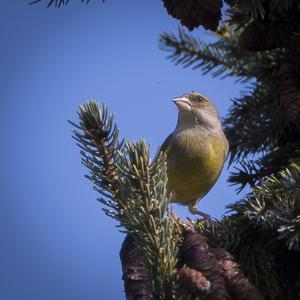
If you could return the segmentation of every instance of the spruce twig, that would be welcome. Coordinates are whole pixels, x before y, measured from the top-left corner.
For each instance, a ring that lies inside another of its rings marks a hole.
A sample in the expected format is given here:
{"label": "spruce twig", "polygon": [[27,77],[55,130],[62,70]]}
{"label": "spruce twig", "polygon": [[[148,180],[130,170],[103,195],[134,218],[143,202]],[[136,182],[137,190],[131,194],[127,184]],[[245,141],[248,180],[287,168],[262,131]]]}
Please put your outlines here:
{"label": "spruce twig", "polygon": [[81,106],[78,115],[80,120],[78,125],[70,121],[68,122],[76,129],[73,129],[73,137],[77,142],[77,144],[81,150],[82,164],[88,169],[90,174],[85,176],[93,183],[93,189],[100,194],[99,201],[110,209],[103,208],[104,212],[109,216],[119,220],[122,224],[122,210],[124,206],[120,189],[120,180],[117,168],[119,157],[119,151],[122,150],[124,141],[118,142],[119,131],[114,121],[114,116],[108,112],[107,106],[103,103],[102,107],[96,102],[90,99],[86,104]]}
{"label": "spruce twig", "polygon": [[176,295],[177,281],[176,268],[179,237],[176,233],[177,227],[173,218],[166,216],[167,207],[169,200],[167,194],[166,185],[167,181],[165,157],[161,155],[151,164],[148,148],[143,140],[136,143],[127,142],[125,146],[125,152],[121,153],[122,164],[119,170],[121,174],[123,192],[126,199],[126,205],[124,210],[125,220],[125,227],[131,234],[139,251],[144,254],[144,260],[149,274],[151,274],[150,279],[151,294],[154,299],[171,299]]}
{"label": "spruce twig", "polygon": [[295,160],[289,167],[273,176],[265,178],[261,184],[255,187],[252,193],[247,197],[241,201],[228,206],[231,214],[220,221],[216,229],[216,234],[212,233],[210,228],[203,229],[203,226],[196,226],[197,231],[204,235],[214,247],[223,247],[233,254],[248,279],[260,290],[262,294],[273,299],[280,293],[280,289],[288,288],[291,292],[294,288],[293,286],[297,279],[298,269],[294,266],[300,264],[299,256],[300,242],[300,228],[299,224],[300,210],[300,167],[299,162]]}
{"label": "spruce twig", "polygon": [[109,114],[106,104],[101,106],[96,101],[90,101],[80,107],[79,116],[79,125],[69,122],[77,129],[73,129],[73,136],[81,150],[83,164],[87,167],[90,173],[87,177],[93,184],[96,191],[102,196],[98,200],[110,209],[103,209],[107,215],[118,220],[127,231],[141,255],[150,279],[149,283],[151,296],[155,299],[171,299],[176,294],[177,284],[177,276],[176,272],[178,245],[180,237],[175,219],[166,214],[169,201],[166,188],[167,181],[165,157],[160,154],[155,161],[151,163],[149,149],[143,140],[136,143],[127,142],[123,148],[123,142],[118,141],[119,131],[113,120],[113,115]]}
{"label": "spruce twig", "polygon": [[[47,7],[49,7],[53,5],[54,6],[58,8],[62,6],[65,6],[69,4],[70,0],[47,0],[48,2]],[[44,0],[34,0],[30,2],[29,1],[29,5],[36,4],[43,1]],[[84,4],[88,4],[91,0],[79,0]],[[105,2],[105,0],[102,0],[102,2]]]}

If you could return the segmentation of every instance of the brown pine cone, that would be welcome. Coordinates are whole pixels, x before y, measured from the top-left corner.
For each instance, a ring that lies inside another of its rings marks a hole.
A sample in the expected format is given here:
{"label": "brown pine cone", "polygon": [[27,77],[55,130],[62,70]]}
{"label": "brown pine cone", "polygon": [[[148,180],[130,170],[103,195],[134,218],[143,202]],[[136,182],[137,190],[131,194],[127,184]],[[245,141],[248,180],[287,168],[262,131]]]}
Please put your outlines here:
{"label": "brown pine cone", "polygon": [[203,238],[199,234],[192,232],[188,232],[185,236],[183,241],[182,248],[182,256],[183,262],[190,268],[200,272],[211,284],[210,290],[205,299],[210,300],[226,300],[230,299],[229,293],[226,286],[225,280],[220,272],[220,268],[217,260],[211,252],[207,244]]}
{"label": "brown pine cone", "polygon": [[178,271],[180,283],[180,286],[184,289],[190,294],[194,296],[201,296],[203,297],[209,290],[211,285],[209,281],[202,275],[202,273],[193,269],[185,268],[183,268]]}
{"label": "brown pine cone", "polygon": [[179,20],[180,20],[181,24],[187,27],[191,31],[195,28],[201,25],[206,29],[209,29],[215,31],[218,27],[219,21],[221,17],[222,0],[163,0],[165,8],[167,9],[168,14]]}
{"label": "brown pine cone", "polygon": [[234,261],[234,257],[224,250],[225,249],[218,248],[214,249],[210,249],[218,261],[222,275],[225,278],[226,284],[232,298],[232,299],[247,300],[263,300],[262,296],[258,292],[254,286],[249,282],[239,269],[238,264]]}
{"label": "brown pine cone", "polygon": [[126,297],[127,299],[144,300],[150,299],[150,295],[149,280],[146,268],[142,258],[141,254],[134,244],[133,239],[129,236],[127,236],[124,241],[121,248],[120,252],[120,256],[122,265],[123,273],[123,277]]}

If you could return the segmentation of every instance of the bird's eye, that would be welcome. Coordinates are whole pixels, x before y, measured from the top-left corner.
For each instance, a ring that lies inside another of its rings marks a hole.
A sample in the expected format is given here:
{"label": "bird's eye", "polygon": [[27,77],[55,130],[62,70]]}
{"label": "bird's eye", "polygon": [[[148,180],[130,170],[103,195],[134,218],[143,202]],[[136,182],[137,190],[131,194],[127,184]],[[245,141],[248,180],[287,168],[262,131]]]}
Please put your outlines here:
{"label": "bird's eye", "polygon": [[201,102],[205,101],[205,98],[199,95],[198,97],[197,95],[197,99],[200,103]]}

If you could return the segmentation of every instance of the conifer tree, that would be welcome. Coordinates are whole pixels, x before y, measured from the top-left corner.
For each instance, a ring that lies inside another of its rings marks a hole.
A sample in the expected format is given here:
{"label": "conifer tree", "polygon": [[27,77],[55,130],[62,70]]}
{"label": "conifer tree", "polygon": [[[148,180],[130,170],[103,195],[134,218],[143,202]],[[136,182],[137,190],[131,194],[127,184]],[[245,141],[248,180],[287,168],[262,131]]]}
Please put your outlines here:
{"label": "conifer tree", "polygon": [[[256,0],[252,1],[240,0],[224,1],[223,19],[219,18],[221,7],[220,1],[165,1],[165,5],[169,13],[180,20],[182,24],[191,30],[200,25],[215,31],[217,40],[209,45],[180,27],[178,33],[163,33],[160,38],[161,47],[170,53],[169,58],[175,63],[198,70],[205,74],[209,73],[213,76],[232,77],[245,84],[245,89],[239,98],[233,99],[231,108],[224,122],[226,134],[230,141],[230,163],[235,163],[237,171],[230,176],[229,181],[237,186],[240,192],[247,184],[254,190],[242,200],[228,206],[232,214],[223,218],[214,232],[207,228],[199,227],[198,232],[205,236],[211,246],[222,246],[234,255],[249,280],[256,286],[266,299],[299,299],[300,295],[300,161],[300,20],[300,2],[293,0]],[[215,22],[212,26],[200,13],[203,7]],[[198,19],[194,17],[193,22],[187,16],[199,16]],[[211,8],[211,12],[207,11],[206,5]]]}
{"label": "conifer tree", "polygon": [[[232,105],[224,123],[226,134],[230,141],[230,163],[236,165],[236,172],[230,175],[229,181],[241,191],[248,184],[253,190],[241,200],[228,206],[230,213],[211,227],[200,220],[196,222],[182,222],[168,210],[169,199],[166,190],[167,175],[165,157],[161,154],[155,162],[151,162],[148,147],[144,141],[124,143],[118,140],[118,129],[106,107],[91,101],[80,107],[78,125],[73,123],[75,137],[81,150],[82,161],[89,171],[89,178],[100,196],[99,201],[105,205],[104,212],[109,216],[117,219],[128,235],[121,249],[121,258],[127,299],[300,299],[300,293],[300,17],[300,3],[296,0],[171,0],[162,0],[168,12],[191,31],[200,26],[215,32],[217,41],[208,44],[182,27],[176,33],[163,33],[160,38],[161,48],[170,53],[169,58],[175,63],[213,76],[232,77],[245,84],[245,89],[239,98],[232,99]],[[64,5],[70,1],[50,0],[47,4]]]}

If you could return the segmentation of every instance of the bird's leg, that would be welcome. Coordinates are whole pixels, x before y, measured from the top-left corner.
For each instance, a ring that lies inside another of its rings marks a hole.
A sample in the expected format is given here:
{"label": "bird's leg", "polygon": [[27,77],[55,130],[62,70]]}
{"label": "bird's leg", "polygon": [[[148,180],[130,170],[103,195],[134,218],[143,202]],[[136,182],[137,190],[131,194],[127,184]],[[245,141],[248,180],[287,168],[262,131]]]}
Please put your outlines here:
{"label": "bird's leg", "polygon": [[192,203],[194,204],[189,204],[188,207],[190,213],[192,214],[196,214],[202,216],[203,219],[207,220],[211,220],[211,216],[202,212],[197,210],[197,208],[196,204]]}
{"label": "bird's leg", "polygon": [[203,219],[202,222],[207,225],[206,226],[210,227],[212,232],[213,236],[215,235],[215,228],[217,227],[218,221],[217,219],[211,219],[213,218],[209,215],[197,210],[196,204],[193,203],[193,204],[188,205],[188,210],[189,208],[190,213],[195,214],[202,216]]}

